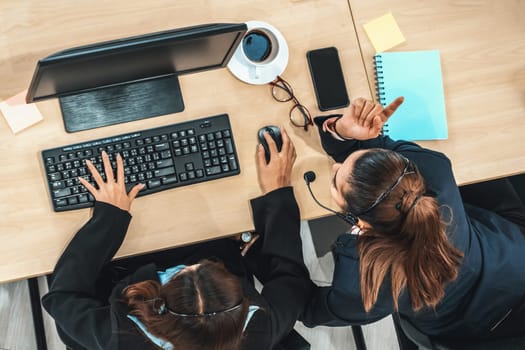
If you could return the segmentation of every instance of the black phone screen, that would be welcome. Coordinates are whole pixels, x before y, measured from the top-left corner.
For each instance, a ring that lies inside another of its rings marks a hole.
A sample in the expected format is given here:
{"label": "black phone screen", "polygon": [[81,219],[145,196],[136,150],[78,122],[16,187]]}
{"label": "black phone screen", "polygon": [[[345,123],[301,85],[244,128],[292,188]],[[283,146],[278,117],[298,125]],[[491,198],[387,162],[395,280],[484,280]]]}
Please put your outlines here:
{"label": "black phone screen", "polygon": [[348,106],[349,100],[337,49],[334,47],[320,49],[307,51],[307,57],[319,108],[322,111],[341,108]]}

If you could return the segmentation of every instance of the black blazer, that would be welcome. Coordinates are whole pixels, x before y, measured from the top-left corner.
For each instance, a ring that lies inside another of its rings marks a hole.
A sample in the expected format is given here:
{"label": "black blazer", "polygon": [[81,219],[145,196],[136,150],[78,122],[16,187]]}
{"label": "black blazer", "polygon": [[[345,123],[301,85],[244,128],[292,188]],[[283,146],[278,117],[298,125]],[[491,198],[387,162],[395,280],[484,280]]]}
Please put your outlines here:
{"label": "black blazer", "polygon": [[[399,312],[407,317],[422,331],[430,335],[455,336],[461,337],[489,335],[491,331],[525,295],[525,236],[519,227],[495,213],[479,208],[464,205],[454,178],[450,161],[444,154],[423,148],[411,142],[395,141],[383,135],[369,141],[337,141],[320,127],[327,117],[318,117],[315,121],[318,126],[322,144],[326,152],[338,162],[343,162],[350,153],[358,149],[377,148],[391,149],[405,156],[417,165],[426,182],[428,192],[434,194],[441,207],[442,217],[452,219],[447,228],[447,234],[451,242],[465,254],[456,280],[446,286],[444,298],[435,310],[425,309],[416,313],[412,311],[410,297],[406,291],[401,294],[399,302]],[[357,250],[357,238],[353,235],[341,234],[334,245],[335,270],[331,287],[317,287],[302,319],[307,326],[330,325],[366,324],[380,319],[394,312],[389,279],[385,279],[374,308],[368,313],[364,311],[360,290],[359,269],[359,258]]]}
{"label": "black blazer", "polygon": [[[152,263],[141,267],[122,280],[109,286],[112,290],[108,300],[101,299],[99,284],[101,271],[110,261],[123,242],[131,217],[129,213],[106,203],[96,202],[92,217],[73,238],[58,261],[53,274],[49,293],[42,298],[43,306],[55,320],[62,338],[68,346],[75,348],[100,349],[157,349],[155,345],[142,335],[136,326],[127,316],[127,307],[121,300],[122,289],[130,284],[146,280],[158,280],[156,264]],[[303,259],[299,229],[300,218],[292,187],[279,189],[251,201],[255,228],[262,236],[250,250],[246,260],[251,261],[265,261],[267,274],[263,274],[264,285],[261,295],[255,290],[249,265],[232,267],[239,276],[238,271],[247,271],[242,280],[243,288],[251,303],[265,308],[256,312],[247,327],[242,349],[272,349],[293,327],[310,296],[312,286]],[[231,242],[231,248],[217,250],[217,257],[224,256],[228,268],[237,261],[240,265],[245,259],[240,258],[239,247],[233,240],[221,240]],[[192,263],[210,256],[199,256],[191,256]],[[172,261],[171,267],[188,261]],[[214,247],[213,243],[207,247]]]}

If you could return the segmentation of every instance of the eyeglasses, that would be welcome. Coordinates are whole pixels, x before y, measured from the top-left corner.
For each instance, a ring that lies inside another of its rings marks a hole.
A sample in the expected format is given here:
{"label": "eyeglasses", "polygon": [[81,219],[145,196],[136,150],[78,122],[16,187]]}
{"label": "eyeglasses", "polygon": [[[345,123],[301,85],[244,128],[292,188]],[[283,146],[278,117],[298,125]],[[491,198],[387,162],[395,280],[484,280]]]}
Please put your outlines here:
{"label": "eyeglasses", "polygon": [[272,87],[272,95],[275,100],[279,102],[284,102],[293,101],[294,105],[291,109],[289,115],[290,120],[293,125],[298,127],[302,127],[306,132],[308,129],[308,125],[313,125],[313,122],[310,113],[306,107],[300,103],[293,93],[291,85],[279,76],[273,81],[269,83]]}

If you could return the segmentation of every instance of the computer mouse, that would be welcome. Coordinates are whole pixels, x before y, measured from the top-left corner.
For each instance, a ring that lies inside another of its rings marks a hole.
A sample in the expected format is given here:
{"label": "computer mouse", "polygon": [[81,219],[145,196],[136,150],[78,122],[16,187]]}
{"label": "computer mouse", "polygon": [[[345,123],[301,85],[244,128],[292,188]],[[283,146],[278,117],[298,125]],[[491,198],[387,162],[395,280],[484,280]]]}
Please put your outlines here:
{"label": "computer mouse", "polygon": [[275,141],[278,151],[281,151],[282,147],[282,136],[279,127],[271,125],[265,126],[259,129],[258,134],[258,139],[260,143],[263,147],[265,152],[266,163],[269,163],[270,159],[270,152],[269,147],[264,136],[264,132],[267,131],[274,141]]}

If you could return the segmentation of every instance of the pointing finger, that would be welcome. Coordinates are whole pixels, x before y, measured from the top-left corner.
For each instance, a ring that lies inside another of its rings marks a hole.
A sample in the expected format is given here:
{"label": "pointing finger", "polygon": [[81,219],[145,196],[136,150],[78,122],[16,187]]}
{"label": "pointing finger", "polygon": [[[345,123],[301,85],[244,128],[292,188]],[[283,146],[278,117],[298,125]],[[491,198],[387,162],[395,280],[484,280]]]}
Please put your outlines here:
{"label": "pointing finger", "polygon": [[389,118],[397,109],[403,102],[404,101],[404,97],[398,97],[392,102],[384,109],[383,113],[386,118]]}

